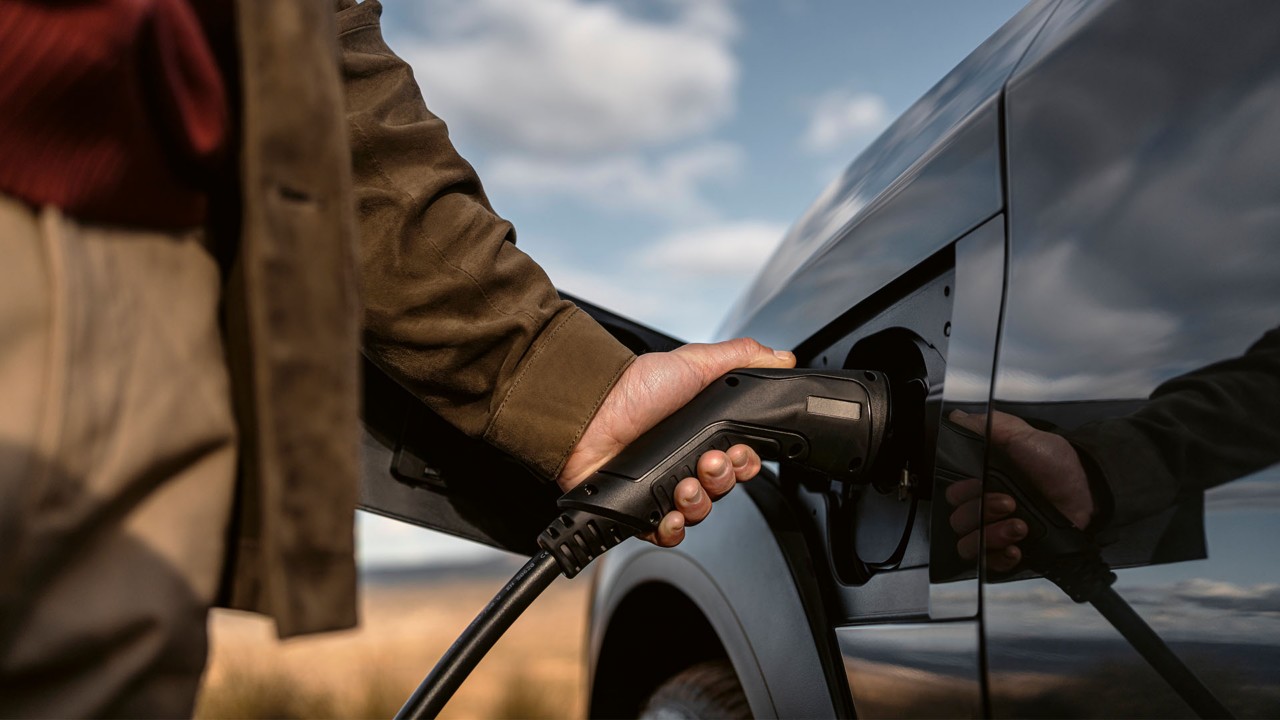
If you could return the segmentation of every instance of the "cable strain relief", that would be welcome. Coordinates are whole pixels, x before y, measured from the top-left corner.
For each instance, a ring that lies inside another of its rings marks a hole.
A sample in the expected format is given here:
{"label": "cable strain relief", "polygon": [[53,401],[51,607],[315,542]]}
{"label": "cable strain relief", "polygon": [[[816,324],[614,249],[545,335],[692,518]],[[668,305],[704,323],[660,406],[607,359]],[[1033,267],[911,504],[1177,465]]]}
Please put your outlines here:
{"label": "cable strain relief", "polygon": [[1115,583],[1117,576],[1097,552],[1088,552],[1055,558],[1043,571],[1043,575],[1061,588],[1074,602],[1081,603],[1092,601],[1098,593],[1108,588]]}
{"label": "cable strain relief", "polygon": [[555,559],[565,577],[573,578],[594,559],[635,533],[631,529],[615,521],[592,514],[582,510],[571,509],[564,512],[539,534],[538,545],[550,553]]}

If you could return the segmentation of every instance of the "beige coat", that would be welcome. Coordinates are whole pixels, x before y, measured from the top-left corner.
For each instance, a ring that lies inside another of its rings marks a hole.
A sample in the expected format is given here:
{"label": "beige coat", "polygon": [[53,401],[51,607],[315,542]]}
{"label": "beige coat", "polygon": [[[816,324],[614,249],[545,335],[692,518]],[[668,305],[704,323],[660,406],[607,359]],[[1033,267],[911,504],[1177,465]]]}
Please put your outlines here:
{"label": "beige coat", "polygon": [[227,335],[244,455],[229,561],[228,604],[273,615],[282,636],[351,626],[356,621],[353,522],[357,475],[358,347],[448,421],[508,452],[544,476],[554,477],[600,402],[633,356],[583,313],[558,297],[542,270],[515,247],[512,227],[494,213],[472,168],[454,152],[443,123],[426,109],[408,67],[386,48],[377,23],[382,9],[376,1],[338,0],[338,15],[317,0],[238,0],[237,19],[241,83],[239,224],[235,232],[217,241],[238,248],[226,292]]}

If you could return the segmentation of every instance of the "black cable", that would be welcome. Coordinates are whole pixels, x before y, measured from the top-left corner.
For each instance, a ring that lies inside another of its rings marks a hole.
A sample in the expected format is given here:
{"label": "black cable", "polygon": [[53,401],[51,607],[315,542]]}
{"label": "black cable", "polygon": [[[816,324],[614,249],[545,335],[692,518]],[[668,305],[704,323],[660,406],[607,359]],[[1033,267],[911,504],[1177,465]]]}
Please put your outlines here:
{"label": "black cable", "polygon": [[479,614],[446,652],[396,715],[397,720],[435,718],[470,673],[496,642],[533,601],[560,575],[560,568],[552,555],[544,550],[536,555],[515,574]]}
{"label": "black cable", "polygon": [[1194,711],[1201,718],[1233,718],[1230,712],[1157,634],[1112,587],[1118,578],[1090,540],[1085,551],[1040,560],[1038,569],[1077,603],[1089,602],[1103,616]]}
{"label": "black cable", "polygon": [[1109,621],[1196,713],[1200,718],[1232,718],[1232,714],[1127,603],[1109,586],[1096,591],[1088,601]]}

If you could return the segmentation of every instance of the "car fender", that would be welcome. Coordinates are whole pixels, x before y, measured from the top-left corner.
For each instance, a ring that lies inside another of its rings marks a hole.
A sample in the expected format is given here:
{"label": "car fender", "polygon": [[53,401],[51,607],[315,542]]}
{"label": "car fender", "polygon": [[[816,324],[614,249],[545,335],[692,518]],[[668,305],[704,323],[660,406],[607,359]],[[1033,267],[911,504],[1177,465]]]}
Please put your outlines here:
{"label": "car fender", "polygon": [[[618,610],[637,590],[657,584],[673,587],[690,600],[711,627],[738,675],[755,717],[830,717],[837,714],[819,648],[829,641],[816,637],[793,567],[775,534],[776,529],[749,493],[740,489],[718,500],[706,523],[690,528],[684,541],[677,548],[665,549],[641,542],[625,543],[603,559],[596,578],[590,635],[592,685],[597,688],[598,662],[614,621],[628,622],[627,617],[617,618]],[[653,637],[676,649],[680,648],[681,627],[652,627]],[[671,660],[671,675],[684,667],[678,652]]]}

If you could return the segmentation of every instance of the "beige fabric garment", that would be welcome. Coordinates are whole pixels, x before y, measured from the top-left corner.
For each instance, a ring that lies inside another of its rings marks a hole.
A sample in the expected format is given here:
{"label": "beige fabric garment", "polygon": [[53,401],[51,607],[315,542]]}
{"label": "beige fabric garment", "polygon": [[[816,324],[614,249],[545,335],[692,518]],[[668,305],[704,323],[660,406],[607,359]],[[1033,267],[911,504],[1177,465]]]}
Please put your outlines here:
{"label": "beige fabric garment", "polygon": [[219,270],[195,233],[179,235],[105,229],[77,224],[50,208],[37,212],[0,195],[0,467],[0,716],[180,716],[189,714],[206,654],[206,615],[220,582],[235,475],[236,446],[228,377],[218,325]]}

